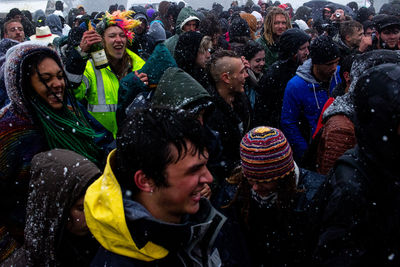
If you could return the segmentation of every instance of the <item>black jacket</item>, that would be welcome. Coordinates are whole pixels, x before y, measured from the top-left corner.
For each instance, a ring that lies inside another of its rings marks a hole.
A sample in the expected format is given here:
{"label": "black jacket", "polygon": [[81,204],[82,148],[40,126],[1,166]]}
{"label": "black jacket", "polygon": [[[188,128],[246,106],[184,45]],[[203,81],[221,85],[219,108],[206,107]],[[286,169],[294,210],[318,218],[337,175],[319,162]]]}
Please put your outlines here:
{"label": "black jacket", "polygon": [[209,92],[212,97],[212,100],[215,105],[215,110],[208,116],[206,123],[211,129],[218,132],[219,134],[222,146],[222,154],[221,169],[217,175],[219,179],[224,179],[230,176],[232,170],[239,164],[240,160],[239,146],[242,138],[247,131],[250,130],[251,119],[250,118],[250,110],[248,100],[244,93],[237,96],[234,102],[234,107],[233,109],[218,93],[215,88],[210,87]]}
{"label": "black jacket", "polygon": [[386,176],[373,162],[369,161],[363,152],[357,147],[348,151],[337,161],[333,170],[318,195],[317,207],[313,209],[318,215],[314,217],[318,235],[317,243],[314,255],[317,264],[327,266],[399,266],[400,262],[400,185],[398,179]]}
{"label": "black jacket", "polygon": [[400,158],[400,138],[397,130],[400,123],[400,106],[399,79],[400,67],[396,64],[383,64],[367,70],[358,80],[354,90],[355,124],[355,132],[358,144],[355,149],[347,151],[336,163],[327,182],[319,194],[320,204],[315,208],[320,212],[316,218],[316,222],[320,222],[318,241],[316,248],[315,255],[317,262],[328,266],[385,266],[389,265],[400,266],[400,173],[398,165]]}
{"label": "black jacket", "polygon": [[104,248],[100,248],[96,256],[90,266],[196,266],[205,266],[209,267],[216,266],[220,266],[221,260],[217,249],[213,245],[216,238],[220,230],[226,219],[223,215],[214,209],[207,200],[203,198],[200,202],[200,210],[195,214],[188,216],[182,224],[176,224],[166,223],[156,219],[139,203],[126,199],[124,202],[124,209],[127,226],[136,245],[138,250],[141,249],[150,241],[164,248],[169,252],[166,257],[149,262],[127,256],[119,255]]}
{"label": "black jacket", "polygon": [[277,128],[280,128],[280,120],[285,89],[289,80],[295,76],[298,65],[297,63],[291,60],[279,60],[269,67],[259,82],[258,95],[256,99],[254,120],[256,125],[266,125]]}
{"label": "black jacket", "polygon": [[[251,197],[251,192],[245,193],[239,193],[238,201],[232,206],[236,211],[237,216],[241,222],[246,237],[252,263],[252,266],[307,266],[306,264],[310,262],[310,255],[307,250],[310,227],[308,216],[309,208],[318,189],[325,180],[325,176],[303,169],[299,169],[298,176],[298,183],[297,187],[299,190],[292,199],[294,204],[288,208],[278,208],[276,202],[271,204],[271,206],[260,206],[258,202]],[[245,214],[241,210],[248,205],[248,217],[246,221]]]}

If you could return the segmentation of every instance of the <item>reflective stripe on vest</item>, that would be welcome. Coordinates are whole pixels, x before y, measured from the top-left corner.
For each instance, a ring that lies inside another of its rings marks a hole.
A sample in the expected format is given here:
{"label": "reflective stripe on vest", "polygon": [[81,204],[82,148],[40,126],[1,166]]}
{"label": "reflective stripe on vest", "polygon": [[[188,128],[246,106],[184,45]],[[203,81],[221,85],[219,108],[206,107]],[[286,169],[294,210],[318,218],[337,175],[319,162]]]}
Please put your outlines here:
{"label": "reflective stripe on vest", "polygon": [[81,82],[83,78],[83,74],[73,74],[66,71],[67,75],[69,81],[75,83],[81,83]]}
{"label": "reflective stripe on vest", "polygon": [[116,112],[117,108],[117,104],[104,104],[96,105],[88,104],[88,110],[92,112]]}
{"label": "reflective stripe on vest", "polygon": [[85,93],[86,96],[88,89],[89,91],[90,85],[90,83],[87,77],[83,75],[82,80],[84,83],[86,88]]}
{"label": "reflective stripe on vest", "polygon": [[117,104],[107,104],[106,101],[105,90],[104,85],[103,78],[102,74],[100,70],[94,67],[94,63],[91,58],[90,60],[91,64],[92,64],[96,79],[98,101],[98,105],[88,104],[88,111],[93,112],[116,112],[117,106]]}

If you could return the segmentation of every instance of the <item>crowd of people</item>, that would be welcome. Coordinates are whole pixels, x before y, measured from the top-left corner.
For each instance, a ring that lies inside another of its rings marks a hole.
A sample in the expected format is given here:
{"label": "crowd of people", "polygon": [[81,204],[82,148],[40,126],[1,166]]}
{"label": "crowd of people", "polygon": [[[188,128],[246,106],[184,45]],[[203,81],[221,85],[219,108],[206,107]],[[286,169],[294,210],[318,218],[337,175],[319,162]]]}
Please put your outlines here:
{"label": "crowd of people", "polygon": [[88,15],[82,5],[65,11],[63,1],[57,1],[54,12],[12,9],[1,22],[0,61],[0,266],[400,266],[400,191],[400,173],[395,162],[400,162],[400,5],[397,0],[383,5],[377,13],[373,7],[360,7],[353,1],[345,6],[330,2],[311,1],[294,10],[290,3],[260,1],[240,6],[234,0],[228,10],[216,2],[209,11],[162,0],[155,10],[152,5],[126,7],[116,4]]}

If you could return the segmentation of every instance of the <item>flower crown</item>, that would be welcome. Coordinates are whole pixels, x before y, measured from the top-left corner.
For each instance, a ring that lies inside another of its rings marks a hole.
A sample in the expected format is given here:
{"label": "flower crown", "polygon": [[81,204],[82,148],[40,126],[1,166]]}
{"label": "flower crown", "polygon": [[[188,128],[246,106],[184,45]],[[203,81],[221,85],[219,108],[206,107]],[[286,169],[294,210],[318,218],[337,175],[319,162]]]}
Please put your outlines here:
{"label": "flower crown", "polygon": [[135,13],[134,11],[129,10],[121,12],[119,9],[111,14],[108,11],[103,17],[102,22],[104,26],[104,30],[110,26],[117,26],[121,28],[122,29],[130,44],[132,44],[133,39],[134,37],[134,33],[132,30],[136,27],[142,23],[138,20],[132,19],[131,15]]}

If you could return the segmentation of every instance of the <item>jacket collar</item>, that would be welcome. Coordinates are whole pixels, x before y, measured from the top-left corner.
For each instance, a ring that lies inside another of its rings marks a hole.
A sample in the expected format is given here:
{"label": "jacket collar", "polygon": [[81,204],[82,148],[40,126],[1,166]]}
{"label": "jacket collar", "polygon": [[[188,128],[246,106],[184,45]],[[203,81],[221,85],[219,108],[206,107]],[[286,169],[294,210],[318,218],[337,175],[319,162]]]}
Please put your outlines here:
{"label": "jacket collar", "polygon": [[122,197],[122,192],[112,169],[116,149],[109,154],[103,175],[88,188],[85,197],[85,216],[89,229],[102,246],[109,251],[120,255],[144,261],[151,261],[164,258],[172,251],[179,251],[183,253],[193,261],[201,262],[194,252],[200,250],[200,245],[208,244],[208,248],[211,248],[226,218],[220,213],[205,199],[201,199],[199,211],[195,214],[187,217],[182,224],[171,224],[156,219],[139,203]]}

